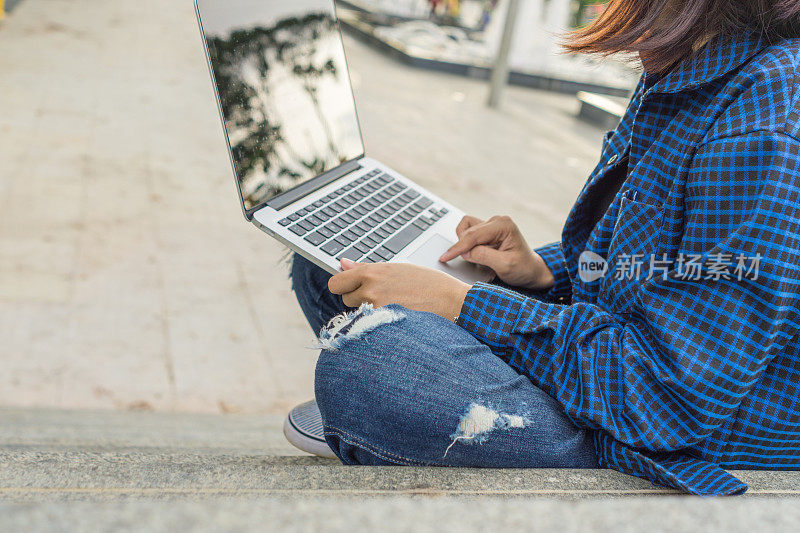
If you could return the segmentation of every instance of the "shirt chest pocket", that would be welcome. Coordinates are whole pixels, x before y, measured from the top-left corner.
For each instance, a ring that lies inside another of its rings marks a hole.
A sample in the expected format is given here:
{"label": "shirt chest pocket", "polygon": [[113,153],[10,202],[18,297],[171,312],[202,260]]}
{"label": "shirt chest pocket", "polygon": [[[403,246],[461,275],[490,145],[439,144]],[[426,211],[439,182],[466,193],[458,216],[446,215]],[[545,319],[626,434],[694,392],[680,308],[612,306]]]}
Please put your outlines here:
{"label": "shirt chest pocket", "polygon": [[663,206],[655,205],[637,200],[634,191],[627,191],[620,199],[619,213],[612,234],[607,257],[609,268],[601,286],[600,299],[614,311],[621,313],[629,313],[638,306],[638,299],[642,285],[655,274],[660,275],[660,266],[664,262],[658,251],[660,242],[663,217]]}

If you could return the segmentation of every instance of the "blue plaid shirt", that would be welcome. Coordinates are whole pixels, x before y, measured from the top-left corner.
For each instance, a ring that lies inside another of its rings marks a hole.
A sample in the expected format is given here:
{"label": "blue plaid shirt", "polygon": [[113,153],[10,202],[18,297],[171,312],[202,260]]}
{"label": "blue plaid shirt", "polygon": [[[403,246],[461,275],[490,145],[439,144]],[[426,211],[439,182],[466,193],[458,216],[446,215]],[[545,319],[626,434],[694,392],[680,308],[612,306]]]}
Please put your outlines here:
{"label": "blue plaid shirt", "polygon": [[[550,292],[535,298],[489,284],[476,284],[467,296],[458,322],[501,358],[559,401],[574,423],[594,431],[600,465],[696,494],[742,494],[748,487],[723,469],[800,469],[800,343],[798,339],[800,283],[800,104],[796,81],[800,67],[800,39],[768,43],[755,33],[718,37],[664,76],[643,75],[621,124],[605,138],[601,159],[568,217],[561,242],[537,250],[552,269],[557,282]],[[626,182],[597,225],[593,208],[621,164],[629,170]]]}

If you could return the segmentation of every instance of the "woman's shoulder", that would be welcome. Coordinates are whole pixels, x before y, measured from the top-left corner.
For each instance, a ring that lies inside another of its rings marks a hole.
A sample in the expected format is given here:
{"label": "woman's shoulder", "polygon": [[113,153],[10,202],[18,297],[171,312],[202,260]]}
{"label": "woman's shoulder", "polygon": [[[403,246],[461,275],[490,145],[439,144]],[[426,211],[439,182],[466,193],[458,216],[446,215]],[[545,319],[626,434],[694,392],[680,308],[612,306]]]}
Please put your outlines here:
{"label": "woman's shoulder", "polygon": [[789,135],[800,139],[800,38],[782,40],[775,43],[768,43],[745,64],[734,77],[730,79],[725,88],[728,94],[732,95],[724,112],[720,116],[713,133],[713,137],[729,137],[761,131]]}
{"label": "woman's shoulder", "polygon": [[742,74],[751,79],[754,85],[763,90],[771,90],[792,95],[797,92],[798,71],[800,70],[800,38],[782,40],[771,44],[767,43],[743,68]]}

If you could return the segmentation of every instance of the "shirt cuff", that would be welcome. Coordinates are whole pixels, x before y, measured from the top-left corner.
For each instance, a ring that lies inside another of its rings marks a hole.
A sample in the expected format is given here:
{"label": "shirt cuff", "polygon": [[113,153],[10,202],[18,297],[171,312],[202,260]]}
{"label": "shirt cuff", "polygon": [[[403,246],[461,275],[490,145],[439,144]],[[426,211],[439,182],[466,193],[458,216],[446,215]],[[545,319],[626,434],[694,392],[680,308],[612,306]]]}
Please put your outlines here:
{"label": "shirt cuff", "polygon": [[[537,310],[541,305],[542,319],[546,314],[546,310],[550,304],[527,298],[523,295],[498,286],[482,283],[476,283],[468,292],[456,323],[469,332],[480,341],[489,346],[496,355],[509,355],[513,348],[512,335],[524,307],[526,315],[531,312],[538,315]],[[527,320],[536,318],[525,316]]]}
{"label": "shirt cuff", "polygon": [[536,297],[558,303],[567,303],[571,300],[572,290],[572,281],[570,277],[562,247],[561,242],[556,242],[533,250],[543,259],[555,278],[555,283],[553,287],[546,291],[541,291]]}

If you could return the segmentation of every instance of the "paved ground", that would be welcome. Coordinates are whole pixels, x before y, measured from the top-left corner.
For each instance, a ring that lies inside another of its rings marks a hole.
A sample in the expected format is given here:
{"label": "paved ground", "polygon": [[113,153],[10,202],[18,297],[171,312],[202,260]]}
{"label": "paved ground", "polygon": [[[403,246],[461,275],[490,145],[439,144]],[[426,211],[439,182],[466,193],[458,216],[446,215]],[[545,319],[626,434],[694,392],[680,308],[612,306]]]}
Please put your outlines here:
{"label": "paved ground", "polygon": [[211,505],[207,502],[145,502],[133,500],[107,504],[85,503],[56,503],[33,506],[0,506],[0,525],[12,530],[112,532],[125,531],[271,531],[292,532],[323,531],[349,533],[356,531],[395,531],[463,533],[467,531],[520,531],[566,533],[581,533],[589,531],[624,533],[642,532],[661,533],[718,531],[727,533],[794,532],[800,516],[797,504],[785,501],[709,501],[677,499],[627,499],[612,501],[560,501],[548,500],[524,501],[485,497],[480,499],[441,497],[434,500],[414,497],[378,498],[368,500],[267,498],[256,501],[222,500]]}
{"label": "paved ground", "polygon": [[[238,205],[191,2],[100,0],[25,0],[0,25],[0,341],[4,368],[0,375],[0,405],[208,412],[278,413],[311,395],[315,352],[306,348],[313,339],[289,292],[282,247],[244,222]],[[571,97],[511,88],[504,111],[485,109],[486,88],[482,82],[409,69],[348,38],[347,45],[369,153],[479,216],[506,212],[518,218],[533,244],[556,239],[564,216],[599,152],[600,131],[576,121],[577,103]]]}
{"label": "paved ground", "polygon": [[280,415],[203,415],[109,412],[76,412],[0,409],[0,529],[11,531],[31,530],[142,531],[208,530],[353,531],[488,531],[523,530],[565,532],[594,530],[601,531],[795,531],[800,515],[800,473],[738,473],[752,486],[748,497],[724,500],[691,499],[613,471],[503,470],[343,467],[333,461],[300,456],[279,437]]}

